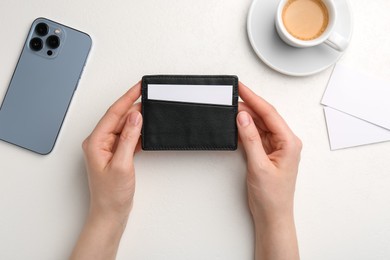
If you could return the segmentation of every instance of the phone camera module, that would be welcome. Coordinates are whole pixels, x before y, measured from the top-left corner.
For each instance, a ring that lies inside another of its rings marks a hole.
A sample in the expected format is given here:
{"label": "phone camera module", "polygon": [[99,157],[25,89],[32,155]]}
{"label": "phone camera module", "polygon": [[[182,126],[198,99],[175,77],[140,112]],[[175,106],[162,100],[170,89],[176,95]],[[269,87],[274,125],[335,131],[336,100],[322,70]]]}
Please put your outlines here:
{"label": "phone camera module", "polygon": [[35,30],[36,34],[40,36],[44,36],[48,34],[49,28],[47,24],[45,23],[39,23],[35,28]]}
{"label": "phone camera module", "polygon": [[60,44],[60,39],[59,37],[55,35],[53,35],[49,36],[46,40],[46,43],[49,48],[54,49],[58,48]]}
{"label": "phone camera module", "polygon": [[31,38],[30,44],[29,42],[30,48],[34,51],[40,51],[43,47],[43,42],[40,38],[36,37],[32,39]]}

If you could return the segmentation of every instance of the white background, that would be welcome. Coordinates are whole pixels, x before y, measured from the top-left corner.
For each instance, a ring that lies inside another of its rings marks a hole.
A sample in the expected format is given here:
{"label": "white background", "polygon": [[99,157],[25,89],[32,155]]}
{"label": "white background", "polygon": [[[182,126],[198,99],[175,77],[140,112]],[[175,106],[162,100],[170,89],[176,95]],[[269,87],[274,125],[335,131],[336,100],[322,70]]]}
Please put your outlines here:
{"label": "white background", "polygon": [[[32,1],[0,0],[0,98],[4,95],[29,28],[35,18],[43,16],[89,33],[93,39],[93,49],[54,150],[49,156],[40,156],[0,141],[0,259],[68,259],[87,213],[89,199],[87,181],[80,143],[93,129],[98,120],[115,100],[145,74],[236,74],[245,83],[275,106],[303,142],[304,146],[296,190],[296,221],[302,259],[328,260],[333,259],[390,259],[390,142],[330,152],[324,116],[320,101],[331,72],[331,68],[313,76],[302,78],[284,76],[271,70],[257,58],[249,43],[246,32],[246,19],[251,1],[219,0],[59,1],[36,0]],[[253,259],[254,242],[253,229],[246,198],[244,156],[241,149],[235,152],[142,152],[135,157],[137,184],[134,207],[118,253],[118,259]],[[390,16],[390,0],[352,0],[351,4],[354,17],[354,32],[351,45],[339,62],[390,81]]]}

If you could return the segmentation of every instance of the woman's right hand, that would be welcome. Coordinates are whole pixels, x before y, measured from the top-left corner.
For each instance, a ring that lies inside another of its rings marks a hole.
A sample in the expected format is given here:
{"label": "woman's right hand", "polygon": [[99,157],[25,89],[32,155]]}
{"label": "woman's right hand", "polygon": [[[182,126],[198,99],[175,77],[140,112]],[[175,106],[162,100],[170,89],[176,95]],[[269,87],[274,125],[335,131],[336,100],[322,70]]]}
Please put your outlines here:
{"label": "woman's right hand", "polygon": [[247,156],[247,180],[249,207],[254,220],[256,232],[256,259],[299,259],[293,212],[295,187],[302,144],[300,140],[291,130],[283,119],[272,106],[240,82],[239,87],[239,94],[244,102],[240,104],[237,119],[238,131]]}

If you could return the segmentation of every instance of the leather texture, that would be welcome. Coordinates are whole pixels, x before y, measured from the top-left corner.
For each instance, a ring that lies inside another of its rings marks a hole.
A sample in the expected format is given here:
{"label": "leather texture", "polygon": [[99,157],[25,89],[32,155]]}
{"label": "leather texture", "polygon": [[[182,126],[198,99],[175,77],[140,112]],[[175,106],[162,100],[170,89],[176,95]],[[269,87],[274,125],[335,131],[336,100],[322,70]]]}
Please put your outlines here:
{"label": "leather texture", "polygon": [[[142,145],[142,150],[237,150],[237,133],[236,118],[238,110],[238,78],[235,76],[190,76],[168,75],[159,75],[155,76],[144,76],[142,80],[142,112],[143,116]],[[232,105],[223,105],[203,104],[183,102],[149,100],[147,95],[148,91],[148,84],[212,85],[233,85]]]}

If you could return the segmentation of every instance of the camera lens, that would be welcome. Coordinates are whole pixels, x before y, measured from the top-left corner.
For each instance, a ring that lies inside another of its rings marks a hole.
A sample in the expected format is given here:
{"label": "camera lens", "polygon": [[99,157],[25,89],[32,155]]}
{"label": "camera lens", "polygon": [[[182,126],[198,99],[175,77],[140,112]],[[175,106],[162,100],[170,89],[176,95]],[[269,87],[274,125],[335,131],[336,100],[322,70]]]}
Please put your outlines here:
{"label": "camera lens", "polygon": [[60,40],[58,36],[54,35],[52,35],[47,38],[46,43],[49,47],[50,48],[54,49],[58,48],[60,44]]}
{"label": "camera lens", "polygon": [[49,28],[47,24],[43,23],[39,23],[35,28],[35,32],[40,36],[44,36],[48,34],[48,32]]}
{"label": "camera lens", "polygon": [[40,38],[36,37],[36,38],[31,39],[30,44],[29,44],[31,49],[35,51],[38,51],[42,49],[43,47],[43,42]]}

